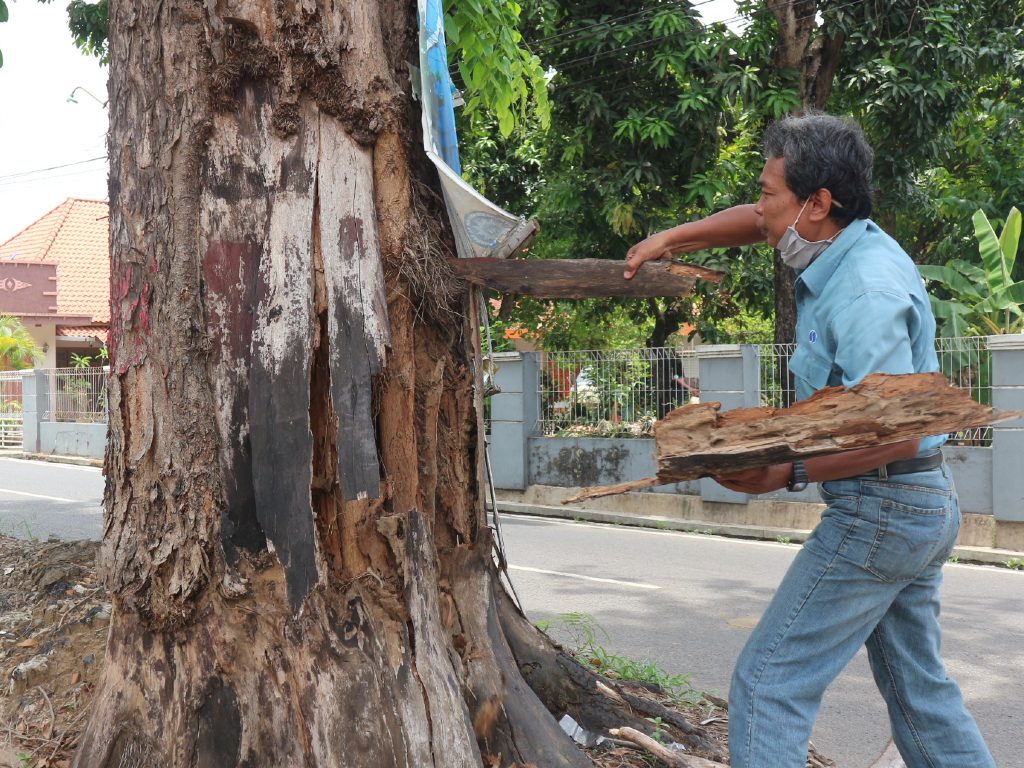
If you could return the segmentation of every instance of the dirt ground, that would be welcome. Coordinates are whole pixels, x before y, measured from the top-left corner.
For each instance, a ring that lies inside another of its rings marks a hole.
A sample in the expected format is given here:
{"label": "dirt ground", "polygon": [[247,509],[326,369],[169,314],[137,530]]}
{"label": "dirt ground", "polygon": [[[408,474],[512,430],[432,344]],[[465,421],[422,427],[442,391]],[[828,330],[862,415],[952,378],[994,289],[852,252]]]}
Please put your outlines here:
{"label": "dirt ground", "polygon": [[[29,541],[0,536],[0,684],[7,687],[0,706],[0,768],[65,768],[69,766],[88,712],[103,661],[110,610],[108,595],[96,575],[95,562],[98,546],[96,542]],[[708,763],[688,762],[699,756],[724,761],[727,754],[727,714],[725,702],[710,696],[691,706],[680,708],[656,689],[638,686],[635,694],[661,702],[667,709],[663,717],[649,718],[658,741],[673,748],[681,759],[674,765],[659,760],[623,739],[605,737],[598,745],[594,734],[575,733],[577,740],[600,768],[671,768]],[[807,768],[834,768],[835,764],[813,752]],[[616,687],[628,692],[631,687],[618,680]],[[572,722],[562,726],[572,731]]]}
{"label": "dirt ground", "polygon": [[103,660],[111,604],[95,573],[95,560],[98,544],[90,542],[27,541],[0,536],[0,684],[5,687],[0,713],[0,768],[55,768],[69,765]]}

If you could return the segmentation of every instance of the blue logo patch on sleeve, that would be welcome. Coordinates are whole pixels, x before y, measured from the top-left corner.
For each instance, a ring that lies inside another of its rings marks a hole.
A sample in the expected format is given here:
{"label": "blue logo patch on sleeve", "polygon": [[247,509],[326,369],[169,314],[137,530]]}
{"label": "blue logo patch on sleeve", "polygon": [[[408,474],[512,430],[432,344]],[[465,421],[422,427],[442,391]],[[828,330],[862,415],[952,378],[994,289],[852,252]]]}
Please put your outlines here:
{"label": "blue logo patch on sleeve", "polygon": [[808,336],[810,343],[816,343],[818,336],[817,331],[812,329],[809,333]]}

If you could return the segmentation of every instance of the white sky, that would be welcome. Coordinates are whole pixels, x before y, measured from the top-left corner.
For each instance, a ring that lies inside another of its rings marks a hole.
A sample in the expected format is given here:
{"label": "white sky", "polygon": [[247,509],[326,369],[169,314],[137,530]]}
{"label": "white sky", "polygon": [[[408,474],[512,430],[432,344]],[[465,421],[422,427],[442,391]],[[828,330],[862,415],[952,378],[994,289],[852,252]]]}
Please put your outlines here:
{"label": "white sky", "polygon": [[8,1],[9,21],[0,25],[0,46],[5,64],[0,69],[0,243],[70,197],[107,199],[106,159],[40,173],[17,176],[13,175],[105,156],[107,110],[81,90],[76,93],[77,104],[66,101],[75,86],[84,87],[102,102],[106,100],[106,68],[77,50],[68,31],[66,9],[63,3],[42,4],[33,0]]}
{"label": "white sky", "polygon": [[[5,63],[0,70],[0,242],[4,241],[70,197],[107,199],[107,162],[99,159],[106,155],[107,110],[99,104],[107,100],[106,69],[74,47],[67,26],[66,8],[60,3],[42,4],[33,0],[8,1],[10,20],[0,25],[0,49]],[[735,0],[695,0],[706,21],[719,20],[735,16]],[[71,91],[80,86],[95,96],[98,101],[79,90],[76,96],[78,103],[66,102]],[[46,171],[40,170],[73,163],[79,164]]]}

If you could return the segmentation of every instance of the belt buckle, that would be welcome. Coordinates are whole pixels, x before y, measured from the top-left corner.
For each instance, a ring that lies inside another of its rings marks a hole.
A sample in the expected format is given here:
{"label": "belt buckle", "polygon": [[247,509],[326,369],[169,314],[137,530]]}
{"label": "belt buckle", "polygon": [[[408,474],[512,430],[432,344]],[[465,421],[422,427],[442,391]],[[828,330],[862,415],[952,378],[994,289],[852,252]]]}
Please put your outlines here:
{"label": "belt buckle", "polygon": [[879,479],[884,481],[888,479],[888,465],[884,464],[878,468],[878,475]]}

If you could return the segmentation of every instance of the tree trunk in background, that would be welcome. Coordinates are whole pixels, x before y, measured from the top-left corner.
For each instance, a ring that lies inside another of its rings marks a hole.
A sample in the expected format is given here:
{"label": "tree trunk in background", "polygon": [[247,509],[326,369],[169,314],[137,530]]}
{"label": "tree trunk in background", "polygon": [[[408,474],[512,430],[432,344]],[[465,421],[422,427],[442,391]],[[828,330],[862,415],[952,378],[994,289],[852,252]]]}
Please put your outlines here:
{"label": "tree trunk in background", "polygon": [[[115,601],[106,666],[75,764],[83,768],[482,766],[486,755],[501,755],[500,765],[589,766],[524,681],[502,630],[514,625],[541,649],[551,646],[503,599],[482,502],[479,342],[471,297],[451,290],[443,259],[453,251],[434,172],[420,149],[419,107],[410,99],[407,62],[417,61],[416,3],[394,0],[198,3],[181,0],[113,0],[110,11],[112,334],[104,564]],[[594,687],[584,674],[572,685],[547,678],[533,684],[559,690],[562,712],[583,706],[570,692]]]}
{"label": "tree trunk in background", "polygon": [[795,282],[794,271],[782,261],[779,253],[776,249],[773,253],[774,265],[774,274],[773,278],[775,309],[775,325],[774,344],[787,344],[795,342],[796,313],[795,298]]}
{"label": "tree trunk in background", "polygon": [[[824,109],[831,92],[835,73],[844,39],[842,34],[834,38],[821,32],[816,21],[817,0],[768,0],[768,5],[778,25],[778,37],[774,55],[773,65],[777,71],[790,70],[799,73],[798,89],[802,110]],[[774,271],[775,307],[776,318],[774,340],[778,344],[786,344],[795,342],[796,312],[792,270],[783,264],[776,251]]]}

